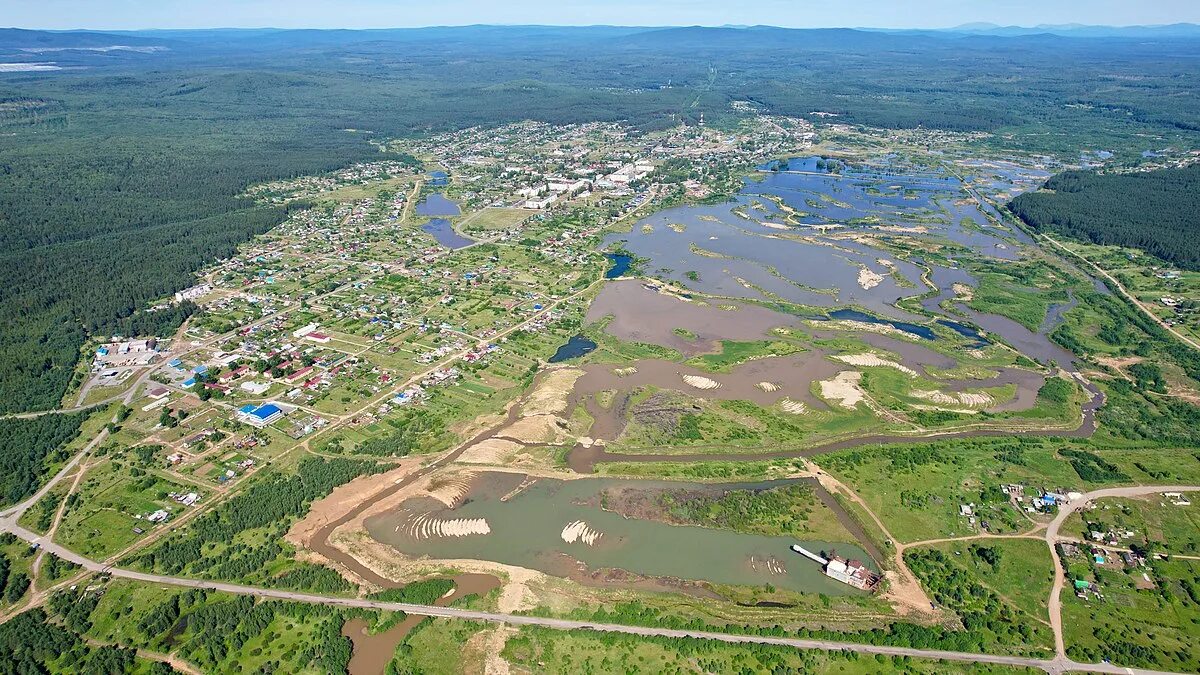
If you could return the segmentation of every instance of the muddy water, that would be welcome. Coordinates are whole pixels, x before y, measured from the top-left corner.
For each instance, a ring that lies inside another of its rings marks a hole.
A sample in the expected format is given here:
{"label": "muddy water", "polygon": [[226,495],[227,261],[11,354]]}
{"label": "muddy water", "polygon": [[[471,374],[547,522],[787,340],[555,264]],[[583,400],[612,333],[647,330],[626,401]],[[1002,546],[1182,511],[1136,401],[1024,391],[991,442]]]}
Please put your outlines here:
{"label": "muddy water", "polygon": [[[403,586],[403,584],[378,574],[344,551],[330,544],[328,540],[334,530],[358,517],[377,502],[387,498],[436,470],[456,460],[468,447],[494,435],[497,430],[516,421],[521,407],[513,405],[502,423],[479,434],[453,451],[434,461],[365,499],[339,518],[332,521],[314,533],[309,546],[314,552],[334,562],[370,584],[384,588],[395,588]],[[459,575],[460,579],[469,575]]]}
{"label": "muddy water", "polygon": [[[353,652],[348,668],[349,675],[380,675],[385,672],[399,644],[425,617],[418,615],[408,615],[404,619],[385,631],[375,634],[369,634],[370,624],[362,618],[352,618],[343,627],[341,633],[353,641]],[[456,586],[450,594],[434,602],[438,606],[446,606],[467,595],[483,595],[500,586],[499,580],[494,576],[478,574],[464,574],[452,577]]]}
{"label": "muddy water", "polygon": [[[764,300],[774,296],[802,305],[825,307],[857,304],[890,316],[909,319],[914,317],[893,306],[897,299],[918,293],[914,285],[919,272],[900,285],[877,259],[886,254],[840,240],[836,246],[793,238],[793,233],[761,226],[733,215],[731,206],[705,207],[686,206],[664,211],[636,224],[632,233],[611,236],[606,245],[625,238],[625,246],[639,257],[648,259],[647,271],[661,274],[677,283],[711,295]],[[858,282],[859,268],[867,268],[884,279],[869,291],[861,288]],[[676,223],[684,225],[683,233],[667,226]]]}
{"label": "muddy water", "polygon": [[[372,537],[410,556],[427,556],[431,559],[481,559],[535,569],[560,577],[608,581],[610,585],[622,586],[627,573],[643,579],[659,580],[666,589],[683,583],[705,581],[718,584],[751,585],[770,584],[795,591],[845,595],[859,592],[824,576],[818,566],[790,551],[793,538],[757,535],[624,517],[604,509],[601,494],[608,488],[632,483],[639,487],[690,487],[669,481],[627,481],[603,479],[565,481],[542,478],[513,495],[526,476],[496,472],[483,475],[464,504],[452,510],[433,500],[418,498],[404,502],[396,510],[368,518],[364,524]],[[445,520],[486,518],[491,533],[456,537],[427,537],[428,531],[416,525],[424,516]],[[801,542],[816,550],[836,549],[842,555],[865,558],[866,552],[858,545],[833,542]]]}
{"label": "muddy water", "polygon": [[[583,367],[585,373],[576,383],[574,391],[576,396],[588,397],[605,390],[630,390],[646,386],[652,386],[680,391],[696,397],[711,400],[747,400],[767,407],[786,397],[820,408],[826,408],[825,404],[811,393],[811,382],[829,378],[848,367],[826,359],[822,352],[815,350],[798,354],[757,359],[741,364],[728,373],[712,373],[671,361],[646,359],[633,363],[638,372],[622,376],[614,372],[615,366],[607,364],[591,364]],[[717,388],[703,389],[685,382],[684,377],[703,378],[719,384]],[[777,391],[769,392],[755,386],[767,381],[778,386]]]}
{"label": "muddy water", "polygon": [[[1075,366],[1076,357],[1070,352],[1051,341],[1047,335],[1048,330],[1036,332],[1030,330],[1023,325],[1007,317],[979,312],[960,302],[952,302],[953,310],[975,324],[988,333],[997,335],[1024,355],[1041,363],[1071,369]],[[941,290],[938,295],[922,300],[922,306],[929,311],[942,316],[954,316],[939,306],[943,301],[955,298],[951,285],[958,283],[976,287],[977,283],[973,276],[961,269],[931,266],[931,281]],[[1074,306],[1073,302],[1053,306],[1042,326],[1043,329],[1052,329],[1057,326],[1065,312]]]}
{"label": "muddy water", "polygon": [[[798,325],[798,318],[752,304],[724,301],[705,304],[657,291],[635,278],[607,283],[589,308],[585,319],[588,324],[612,316],[604,331],[624,341],[653,344],[674,349],[687,356],[719,350],[719,340],[747,341],[768,339],[771,328]],[[675,329],[683,329],[695,335],[695,339],[686,339],[675,333]]]}
{"label": "muddy water", "polygon": [[[693,454],[632,454],[610,453],[598,444],[588,447],[577,445],[568,453],[566,460],[569,468],[577,473],[586,474],[594,473],[595,464],[611,462],[648,463],[666,462],[680,463],[765,461],[809,457],[851,448],[903,443],[908,444],[931,440],[994,437],[1010,437],[1014,432],[998,430],[976,430],[961,432],[953,432],[923,437],[916,437],[896,435],[878,435],[864,436],[818,445],[803,450],[769,451],[759,453]],[[1104,395],[1094,384],[1080,384],[1092,397],[1082,408],[1083,422],[1078,428],[1070,430],[1050,430],[1039,432],[1020,432],[1024,435],[1065,438],[1089,438],[1096,430],[1095,412],[1104,403]]]}

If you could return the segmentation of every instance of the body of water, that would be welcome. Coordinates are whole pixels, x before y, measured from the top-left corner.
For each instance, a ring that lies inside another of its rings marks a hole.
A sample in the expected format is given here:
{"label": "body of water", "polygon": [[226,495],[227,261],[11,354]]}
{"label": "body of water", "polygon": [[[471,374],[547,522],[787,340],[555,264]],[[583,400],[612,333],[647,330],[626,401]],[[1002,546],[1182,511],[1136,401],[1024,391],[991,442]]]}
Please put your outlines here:
{"label": "body of water", "polygon": [[610,279],[618,278],[626,274],[629,270],[632,264],[632,256],[625,254],[606,254],[606,257],[610,260],[612,264],[605,274],[605,278]]}
{"label": "body of water", "polygon": [[[796,591],[840,595],[863,593],[826,577],[818,565],[788,549],[797,540],[624,517],[601,508],[603,489],[629,483],[643,489],[654,486],[689,487],[680,483],[606,479],[558,480],[539,478],[523,489],[519,489],[526,477],[515,474],[491,473],[479,481],[464,505],[451,511],[432,499],[409,500],[394,511],[366,519],[365,525],[372,537],[412,556],[427,556],[433,559],[483,559],[534,569],[558,576],[621,583],[621,571],[666,582],[706,581],[721,584],[761,586],[767,584]],[[457,537],[421,537],[421,529],[412,526],[422,518],[486,520],[490,533]],[[798,542],[810,550],[836,550],[839,555],[870,561],[863,549],[848,542]]]}
{"label": "body of water", "polygon": [[462,248],[477,243],[473,239],[460,235],[455,231],[451,222],[443,218],[434,218],[420,227],[422,230],[431,235],[442,245],[453,250]]}
{"label": "body of water", "polygon": [[440,193],[434,193],[429,195],[415,206],[415,211],[418,215],[429,216],[456,216],[461,215],[461,210],[457,204]]}
{"label": "body of water", "polygon": [[566,343],[559,347],[555,354],[549,360],[550,363],[556,363],[580,357],[595,350],[597,346],[595,342],[581,335],[577,335],[570,338]]}

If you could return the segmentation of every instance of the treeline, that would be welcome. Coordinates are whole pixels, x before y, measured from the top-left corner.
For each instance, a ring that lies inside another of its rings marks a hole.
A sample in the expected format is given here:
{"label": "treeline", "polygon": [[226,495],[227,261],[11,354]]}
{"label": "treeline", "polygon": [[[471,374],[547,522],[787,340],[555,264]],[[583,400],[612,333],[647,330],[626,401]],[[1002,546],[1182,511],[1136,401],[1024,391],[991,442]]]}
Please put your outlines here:
{"label": "treeline", "polygon": [[[114,646],[91,647],[75,632],[49,620],[47,613],[40,607],[23,613],[0,625],[0,673],[19,675],[59,672],[72,672],[106,674],[119,674],[129,672],[136,661],[135,650]],[[155,675],[175,672],[168,666],[165,671],[160,668],[151,668],[149,672]]]}
{"label": "treeline", "polygon": [[[29,576],[24,573],[13,571],[13,562],[6,553],[0,550],[0,601],[11,605],[16,603],[25,595],[31,584]],[[17,537],[10,533],[2,533],[0,537],[0,547],[8,547],[18,542]],[[33,555],[34,549],[22,545],[21,549],[26,557]]]}
{"label": "treeline", "polygon": [[[565,631],[537,626],[522,626],[519,632],[506,641],[502,654],[509,662],[537,672],[615,672],[644,670],[649,666],[642,654],[644,645],[654,645],[669,652],[668,662],[692,664],[699,672],[777,673],[843,672],[845,663],[860,664],[850,672],[888,672],[907,673],[938,672],[938,663],[927,669],[908,656],[864,655],[849,651],[804,650],[786,646],[755,643],[728,644],[720,641],[685,637],[645,636],[622,633],[579,630]],[[579,642],[599,645],[601,649],[583,649],[563,654],[562,647]],[[569,642],[564,640],[564,635],[571,637]]]}
{"label": "treeline", "polygon": [[[283,625],[305,636],[286,650],[279,650],[255,672],[295,672],[311,670],[324,673],[346,673],[352,650],[351,641],[339,633],[348,616],[362,613],[357,610],[344,611],[329,606],[273,601],[257,601],[251,596],[232,597],[199,589],[171,593],[150,607],[102,606],[104,595],[115,589],[95,582],[86,590],[64,590],[54,593],[48,602],[49,616],[38,609],[17,616],[23,628],[11,637],[18,654],[44,655],[42,663],[60,666],[52,672],[132,673],[136,648],[173,653],[209,672],[236,671],[247,644],[258,639],[262,645],[249,651],[253,657],[271,648]],[[123,623],[115,639],[122,644],[95,651],[111,650],[103,657],[93,654],[66,662],[52,660],[42,646],[50,637],[65,655],[78,648],[85,636],[91,637],[92,626],[104,619],[110,626],[114,620]],[[156,663],[149,669],[152,674],[175,672]],[[5,670],[0,660],[0,672],[42,673],[46,668],[24,671]],[[41,627],[47,635],[36,635],[26,628]],[[73,663],[80,663],[82,667],[65,667]],[[0,631],[0,646],[5,645]]]}
{"label": "treeline", "polygon": [[334,571],[321,568],[304,567],[277,577],[268,575],[267,564],[286,552],[271,536],[265,543],[254,546],[233,541],[239,533],[258,528],[275,527],[274,534],[281,538],[291,522],[304,514],[312,501],[327,495],[337,486],[361,475],[379,472],[385,468],[373,462],[344,459],[327,460],[310,457],[301,461],[294,475],[274,474],[259,479],[245,491],[200,517],[180,534],[169,538],[156,547],[136,557],[135,561],[149,570],[170,574],[190,573],[208,577],[257,581],[288,587],[300,587],[329,592],[347,590],[348,586]]}
{"label": "treeline", "polygon": [[1108,244],[1138,248],[1180,267],[1192,270],[1200,269],[1200,224],[1196,217],[1200,210],[1200,164],[1181,169],[1167,169],[1133,174],[1101,174],[1085,171],[1069,171],[1056,175],[1046,182],[1044,191],[1022,194],[1010,201],[1009,209],[1038,232],[1051,231],[1098,244]]}
{"label": "treeline", "polygon": [[10,418],[0,420],[0,505],[16,503],[33,494],[46,476],[48,465],[65,460],[65,445],[77,436],[81,425],[90,411],[68,414],[51,414],[29,419]]}
{"label": "treeline", "polygon": [[429,605],[445,595],[455,588],[453,580],[445,578],[434,578],[417,581],[407,584],[402,587],[386,589],[373,594],[371,597],[378,600],[403,603]]}

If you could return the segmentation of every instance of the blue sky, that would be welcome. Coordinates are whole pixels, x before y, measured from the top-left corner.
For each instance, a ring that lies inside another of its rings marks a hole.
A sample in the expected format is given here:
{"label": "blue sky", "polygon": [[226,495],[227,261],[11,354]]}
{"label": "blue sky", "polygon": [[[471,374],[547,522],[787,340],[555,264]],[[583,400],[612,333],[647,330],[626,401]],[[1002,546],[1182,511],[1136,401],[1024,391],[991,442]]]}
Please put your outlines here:
{"label": "blue sky", "polygon": [[1025,25],[1071,23],[1118,25],[1200,22],[1200,0],[33,0],[1,0],[0,25],[34,28],[138,29],[145,28],[260,27],[356,28],[475,24],[545,24],[678,25],[765,24],[793,27],[948,27],[970,22]]}

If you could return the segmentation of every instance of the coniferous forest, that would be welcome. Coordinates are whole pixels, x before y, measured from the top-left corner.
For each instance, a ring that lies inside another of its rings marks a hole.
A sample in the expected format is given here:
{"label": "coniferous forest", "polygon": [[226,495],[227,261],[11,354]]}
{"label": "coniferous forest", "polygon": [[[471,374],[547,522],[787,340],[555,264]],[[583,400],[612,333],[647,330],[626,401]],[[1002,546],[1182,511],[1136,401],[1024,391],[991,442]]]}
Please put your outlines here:
{"label": "coniferous forest", "polygon": [[1065,172],[1050,178],[1042,191],[1023,194],[1012,200],[1009,209],[1037,231],[1055,232],[1100,244],[1110,244],[1138,248],[1185,269],[1200,270],[1200,222],[1196,219],[1200,210],[1200,164],[1184,168],[1125,174],[1102,174],[1084,171]]}

